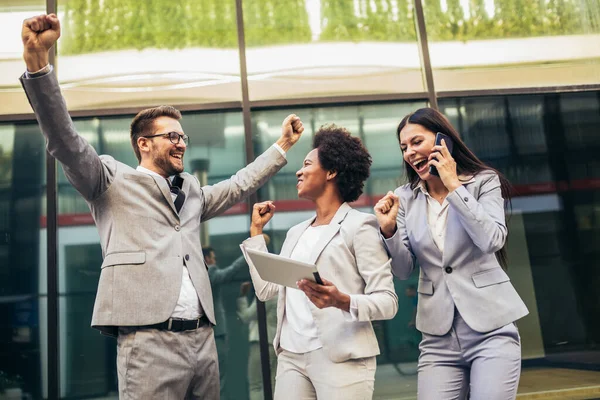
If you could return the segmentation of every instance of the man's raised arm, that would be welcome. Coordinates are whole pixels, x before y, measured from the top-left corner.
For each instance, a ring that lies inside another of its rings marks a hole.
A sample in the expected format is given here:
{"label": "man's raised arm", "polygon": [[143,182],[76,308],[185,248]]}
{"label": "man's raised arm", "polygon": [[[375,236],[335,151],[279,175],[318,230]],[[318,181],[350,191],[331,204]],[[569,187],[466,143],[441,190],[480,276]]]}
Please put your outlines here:
{"label": "man's raised arm", "polygon": [[[22,28],[22,39],[24,47],[23,57],[28,71],[20,79],[23,87],[47,142],[47,151],[63,165],[66,176],[76,189],[83,195],[86,200],[93,200],[107,189],[112,179],[112,174],[107,166],[103,164],[93,147],[76,132],[60,90],[58,82],[52,68],[49,64],[49,51],[55,44],[60,36],[60,22],[55,14],[37,16],[24,20]],[[107,160],[108,165],[115,160]]]}

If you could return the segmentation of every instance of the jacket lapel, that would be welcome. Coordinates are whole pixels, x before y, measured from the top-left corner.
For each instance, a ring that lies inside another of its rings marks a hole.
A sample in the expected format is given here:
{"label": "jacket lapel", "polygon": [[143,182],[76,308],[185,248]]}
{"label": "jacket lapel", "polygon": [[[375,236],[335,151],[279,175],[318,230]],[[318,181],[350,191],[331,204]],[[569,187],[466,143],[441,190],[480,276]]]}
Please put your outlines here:
{"label": "jacket lapel", "polygon": [[348,213],[352,209],[347,203],[343,203],[337,211],[333,218],[324,230],[321,235],[317,244],[313,250],[308,261],[310,264],[315,264],[319,257],[322,252],[327,245],[340,230],[342,221],[343,221]]}
{"label": "jacket lapel", "polygon": [[443,255],[433,239],[430,227],[428,221],[428,213],[427,196],[418,188],[416,203],[417,203],[417,211],[416,213],[418,221],[415,230],[419,229],[419,234],[415,234],[417,240],[420,238],[426,240],[426,243],[422,243],[421,245],[428,248],[432,248],[439,256]]}
{"label": "jacket lapel", "polygon": [[[159,188],[165,199],[175,214],[178,215],[173,201],[172,198],[169,186],[165,178],[158,176],[152,174],[151,176],[154,180]],[[185,179],[184,181],[184,187],[185,185]]]}
{"label": "jacket lapel", "polygon": [[290,231],[286,240],[285,241],[280,253],[280,255],[286,257],[290,257],[298,241],[304,232],[310,225],[314,221],[314,217],[310,219],[305,221],[299,224],[297,229],[293,229],[293,231]]}
{"label": "jacket lapel", "polygon": [[[445,266],[448,262],[448,259],[455,253],[455,245],[460,243],[462,238],[465,236],[465,231],[453,207],[449,205],[444,244],[444,252],[443,261]],[[464,176],[460,175],[459,178],[465,188],[470,184],[476,180],[471,176]]]}

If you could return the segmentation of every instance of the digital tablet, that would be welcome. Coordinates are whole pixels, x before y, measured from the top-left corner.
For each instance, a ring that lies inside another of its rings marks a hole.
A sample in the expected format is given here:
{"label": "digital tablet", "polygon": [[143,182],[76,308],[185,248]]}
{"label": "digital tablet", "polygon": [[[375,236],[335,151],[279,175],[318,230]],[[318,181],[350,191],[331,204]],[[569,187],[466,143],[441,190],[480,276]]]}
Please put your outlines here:
{"label": "digital tablet", "polygon": [[298,261],[285,257],[252,249],[244,248],[245,251],[250,260],[257,270],[261,278],[264,280],[297,289],[296,282],[302,279],[306,279],[323,285],[316,266],[308,263]]}

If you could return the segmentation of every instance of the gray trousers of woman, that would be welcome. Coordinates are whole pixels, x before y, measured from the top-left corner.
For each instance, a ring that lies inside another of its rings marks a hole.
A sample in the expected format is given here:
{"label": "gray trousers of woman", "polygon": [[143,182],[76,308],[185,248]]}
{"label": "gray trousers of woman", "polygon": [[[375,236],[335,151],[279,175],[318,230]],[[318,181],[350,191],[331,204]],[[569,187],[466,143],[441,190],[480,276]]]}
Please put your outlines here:
{"label": "gray trousers of woman", "polygon": [[520,338],[515,324],[511,323],[493,331],[485,333],[476,332],[469,327],[456,309],[452,328],[446,335],[437,336],[424,333],[419,347],[420,351],[418,370],[418,400],[464,400],[470,392],[470,400],[512,400],[516,398],[521,368],[521,353]]}

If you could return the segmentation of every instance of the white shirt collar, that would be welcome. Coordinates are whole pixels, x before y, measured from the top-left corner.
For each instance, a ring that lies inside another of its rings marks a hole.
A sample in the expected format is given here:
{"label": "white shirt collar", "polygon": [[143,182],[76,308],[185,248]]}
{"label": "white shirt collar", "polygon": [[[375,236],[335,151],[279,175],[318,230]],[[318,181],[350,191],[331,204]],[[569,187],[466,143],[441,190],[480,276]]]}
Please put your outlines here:
{"label": "white shirt collar", "polygon": [[[426,195],[428,195],[428,192],[424,181],[420,179],[418,183],[413,190],[413,195],[416,196],[417,194],[417,190],[419,190]],[[475,181],[475,179],[473,175],[458,175],[458,177],[459,181],[463,184],[467,184],[471,183]]]}
{"label": "white shirt collar", "polygon": [[[137,171],[141,172],[158,177],[163,178],[160,174],[159,174],[140,165],[138,165],[136,169]],[[174,176],[169,176],[169,181],[172,181]]]}

